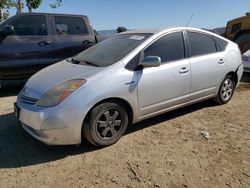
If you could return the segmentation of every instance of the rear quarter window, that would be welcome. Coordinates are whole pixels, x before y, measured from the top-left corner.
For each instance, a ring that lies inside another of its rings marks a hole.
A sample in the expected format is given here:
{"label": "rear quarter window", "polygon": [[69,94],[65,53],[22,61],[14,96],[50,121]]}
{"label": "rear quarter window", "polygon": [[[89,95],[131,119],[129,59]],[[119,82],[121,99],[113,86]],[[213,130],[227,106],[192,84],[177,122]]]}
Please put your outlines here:
{"label": "rear quarter window", "polygon": [[216,42],[218,46],[217,51],[224,51],[226,48],[228,44],[228,42],[224,40],[217,37],[214,37],[214,39]]}

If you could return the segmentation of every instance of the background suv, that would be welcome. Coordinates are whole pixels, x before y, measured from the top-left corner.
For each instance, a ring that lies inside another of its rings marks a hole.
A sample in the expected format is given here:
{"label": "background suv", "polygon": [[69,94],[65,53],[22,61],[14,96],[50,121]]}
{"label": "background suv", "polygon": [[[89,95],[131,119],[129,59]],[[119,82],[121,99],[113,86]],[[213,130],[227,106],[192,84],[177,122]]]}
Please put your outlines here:
{"label": "background suv", "polygon": [[60,61],[66,58],[71,57],[97,43],[97,39],[87,16],[79,15],[58,14],[44,13],[21,13],[23,14],[16,15],[6,20],[0,24],[0,80],[27,78],[39,70],[47,66]]}

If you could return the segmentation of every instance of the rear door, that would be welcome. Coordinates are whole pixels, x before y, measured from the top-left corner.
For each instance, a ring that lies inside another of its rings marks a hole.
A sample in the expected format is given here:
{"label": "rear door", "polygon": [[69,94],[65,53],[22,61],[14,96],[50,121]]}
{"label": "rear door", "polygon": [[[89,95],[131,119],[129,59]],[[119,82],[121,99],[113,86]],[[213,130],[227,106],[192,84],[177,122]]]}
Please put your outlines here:
{"label": "rear door", "polygon": [[37,71],[53,62],[53,54],[52,52],[53,48],[51,36],[50,37],[49,32],[48,25],[46,15],[41,15],[37,14],[31,15],[24,14],[13,18],[9,20],[6,24],[14,26],[14,33],[4,38],[0,43],[0,73],[1,77],[8,79],[13,78],[19,78],[29,76]]}
{"label": "rear door", "polygon": [[188,42],[191,67],[191,99],[195,99],[208,96],[213,95],[217,92],[218,85],[219,86],[223,76],[225,75],[225,69],[224,52],[219,52],[218,47],[213,37],[209,35],[202,33],[190,31],[187,31]]}
{"label": "rear door", "polygon": [[53,25],[54,25],[53,30],[55,50],[54,54],[58,61],[75,55],[89,47],[95,44],[95,39],[93,31],[91,27],[87,18],[87,17],[82,16],[78,16],[52,15]]}

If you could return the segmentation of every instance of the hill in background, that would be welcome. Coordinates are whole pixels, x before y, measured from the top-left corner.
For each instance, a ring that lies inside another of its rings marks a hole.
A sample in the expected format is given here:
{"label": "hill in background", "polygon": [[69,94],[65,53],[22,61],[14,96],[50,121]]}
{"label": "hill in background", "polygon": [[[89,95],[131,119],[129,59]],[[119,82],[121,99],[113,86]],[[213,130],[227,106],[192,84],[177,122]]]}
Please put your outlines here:
{"label": "hill in background", "polygon": [[203,29],[214,33],[221,35],[224,35],[226,28],[224,27],[218,27],[220,28],[208,29]]}
{"label": "hill in background", "polygon": [[99,35],[107,37],[111,36],[117,33],[118,32],[114,29],[112,30],[103,30],[97,31]]}

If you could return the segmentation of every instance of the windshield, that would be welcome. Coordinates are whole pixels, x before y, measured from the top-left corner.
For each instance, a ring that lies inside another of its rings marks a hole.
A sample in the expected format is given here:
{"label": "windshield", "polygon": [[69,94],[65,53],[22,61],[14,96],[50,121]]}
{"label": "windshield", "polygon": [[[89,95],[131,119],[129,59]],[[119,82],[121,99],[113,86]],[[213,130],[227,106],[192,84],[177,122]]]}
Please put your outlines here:
{"label": "windshield", "polygon": [[148,38],[152,34],[145,34],[141,33],[143,34],[127,34],[117,35],[107,39],[91,47],[77,55],[73,58],[73,60],[79,62],[79,64],[85,64],[88,62],[87,64],[91,64],[99,67],[105,67],[113,64],[117,62],[127,55],[128,54],[139,45]]}

